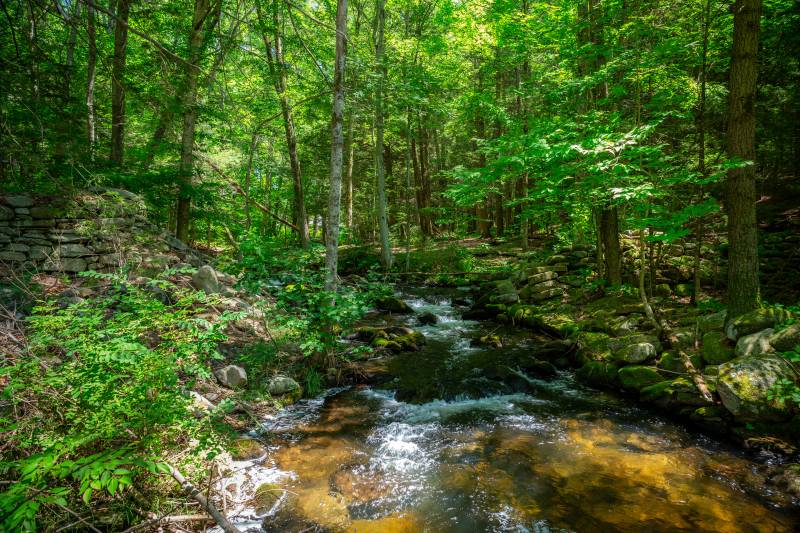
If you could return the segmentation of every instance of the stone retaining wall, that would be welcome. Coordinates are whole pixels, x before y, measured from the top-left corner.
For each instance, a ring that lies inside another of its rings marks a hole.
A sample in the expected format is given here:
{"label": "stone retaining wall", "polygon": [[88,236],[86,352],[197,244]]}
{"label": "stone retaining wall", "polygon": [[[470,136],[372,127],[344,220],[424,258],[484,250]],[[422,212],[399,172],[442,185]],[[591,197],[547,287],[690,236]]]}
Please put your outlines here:
{"label": "stone retaining wall", "polygon": [[83,193],[70,197],[37,197],[21,194],[0,195],[0,263],[15,269],[25,269],[35,271],[74,273],[88,270],[107,271],[116,269],[129,262],[164,268],[183,262],[197,266],[203,263],[189,248],[147,221],[145,205],[138,196],[123,190],[106,189],[90,193]]}

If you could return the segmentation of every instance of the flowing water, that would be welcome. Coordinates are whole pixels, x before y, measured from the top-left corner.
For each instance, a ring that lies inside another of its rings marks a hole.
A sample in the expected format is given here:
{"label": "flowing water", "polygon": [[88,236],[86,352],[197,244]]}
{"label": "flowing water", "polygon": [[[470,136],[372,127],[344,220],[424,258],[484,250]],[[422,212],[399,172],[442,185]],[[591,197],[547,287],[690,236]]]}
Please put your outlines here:
{"label": "flowing water", "polygon": [[443,532],[658,531],[795,531],[800,523],[797,514],[767,503],[756,463],[732,448],[686,429],[627,400],[580,387],[567,371],[550,380],[532,380],[522,392],[498,382],[485,361],[530,350],[539,340],[520,332],[499,331],[514,348],[492,349],[470,347],[470,338],[493,331],[494,326],[460,320],[449,296],[430,294],[409,300],[418,311],[431,311],[439,317],[439,324],[421,327],[429,342],[422,352],[399,355],[392,364],[395,380],[382,388],[360,387],[330,390],[324,397],[299,402],[265,421],[261,434],[269,441],[266,457],[235,464],[236,472],[220,483],[228,497],[228,512],[243,530],[262,531]]}

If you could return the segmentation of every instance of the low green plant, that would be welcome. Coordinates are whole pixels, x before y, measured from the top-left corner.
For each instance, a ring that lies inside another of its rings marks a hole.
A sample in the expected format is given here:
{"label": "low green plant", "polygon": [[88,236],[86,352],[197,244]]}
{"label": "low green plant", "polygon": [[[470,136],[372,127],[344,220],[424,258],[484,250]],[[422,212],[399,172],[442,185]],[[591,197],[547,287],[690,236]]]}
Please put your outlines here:
{"label": "low green plant", "polygon": [[0,372],[0,380],[8,380],[1,397],[10,407],[0,415],[0,430],[6,446],[0,464],[3,478],[13,480],[0,495],[0,531],[28,531],[37,529],[37,519],[48,513],[64,516],[64,509],[93,505],[98,498],[114,505],[113,496],[128,489],[136,479],[170,471],[164,462],[171,448],[191,442],[197,451],[213,456],[220,448],[222,440],[216,420],[210,416],[197,418],[190,411],[191,399],[188,392],[196,379],[209,377],[209,361],[220,357],[215,346],[226,338],[223,332],[226,321],[241,318],[232,312],[213,322],[199,316],[213,300],[203,293],[172,287],[175,303],[167,306],[145,288],[128,284],[122,275],[88,273],[84,275],[110,284],[101,295],[61,309],[52,301],[41,301],[28,320],[29,354],[7,362]]}

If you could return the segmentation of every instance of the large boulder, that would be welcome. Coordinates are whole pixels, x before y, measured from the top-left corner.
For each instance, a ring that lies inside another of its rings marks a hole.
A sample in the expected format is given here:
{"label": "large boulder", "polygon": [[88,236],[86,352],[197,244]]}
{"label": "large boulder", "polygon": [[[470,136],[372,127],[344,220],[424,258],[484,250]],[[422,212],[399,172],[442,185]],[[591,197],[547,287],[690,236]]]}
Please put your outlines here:
{"label": "large boulder", "polygon": [[734,358],[734,349],[730,344],[726,336],[720,331],[709,331],[703,335],[701,353],[703,361],[708,365],[718,365],[726,362]]}
{"label": "large boulder", "polygon": [[228,365],[217,370],[213,373],[221,385],[230,388],[237,388],[245,386],[247,382],[247,376],[244,368],[234,365]]}
{"label": "large boulder", "polygon": [[770,394],[779,380],[795,380],[794,372],[788,363],[778,355],[755,356],[739,357],[720,366],[717,381],[717,389],[724,405],[738,420],[745,422],[768,421],[784,421],[791,417],[792,411],[791,406]]}
{"label": "large boulder", "polygon": [[722,311],[701,317],[698,322],[700,330],[703,332],[718,330],[722,330],[724,326],[727,315],[727,310]]}
{"label": "large boulder", "polygon": [[216,294],[221,292],[221,287],[217,273],[214,268],[209,265],[203,265],[192,276],[192,284],[196,289],[201,290],[207,294]]}
{"label": "large boulder", "polygon": [[620,369],[618,374],[619,380],[623,388],[629,391],[637,392],[646,387],[660,382],[664,379],[654,367],[635,365],[629,365]]}
{"label": "large boulder", "polygon": [[791,351],[800,346],[800,323],[795,323],[772,334],[769,339],[770,345],[778,352],[786,352]]}
{"label": "large boulder", "polygon": [[275,396],[280,396],[286,394],[293,393],[300,390],[300,385],[293,379],[287,376],[277,376],[269,380],[266,388],[270,395]]}
{"label": "large boulder", "polygon": [[403,300],[392,296],[386,296],[376,301],[376,307],[383,311],[400,314],[409,314],[414,312],[412,308]]}
{"label": "large boulder", "polygon": [[791,318],[791,313],[781,308],[761,308],[749,312],[731,320],[725,325],[725,332],[730,340],[737,341],[740,337],[748,335],[770,328],[774,328],[774,326]]}
{"label": "large boulder", "polygon": [[770,337],[773,333],[773,329],[767,329],[759,332],[740,337],[736,343],[735,352],[736,357],[753,356],[765,354],[774,351],[770,343]]}

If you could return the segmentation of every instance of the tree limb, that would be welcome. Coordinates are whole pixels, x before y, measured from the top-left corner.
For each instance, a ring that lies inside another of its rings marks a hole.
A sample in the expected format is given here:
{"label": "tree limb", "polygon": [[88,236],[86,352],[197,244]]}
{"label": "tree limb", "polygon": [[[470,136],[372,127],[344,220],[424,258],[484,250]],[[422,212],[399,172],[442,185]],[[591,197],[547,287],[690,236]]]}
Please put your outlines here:
{"label": "tree limb", "polygon": [[201,506],[215,521],[222,529],[226,533],[242,533],[239,529],[230,522],[202,492],[191,484],[179,471],[172,466],[168,465],[171,475],[176,482],[181,485],[185,492],[201,505]]}

